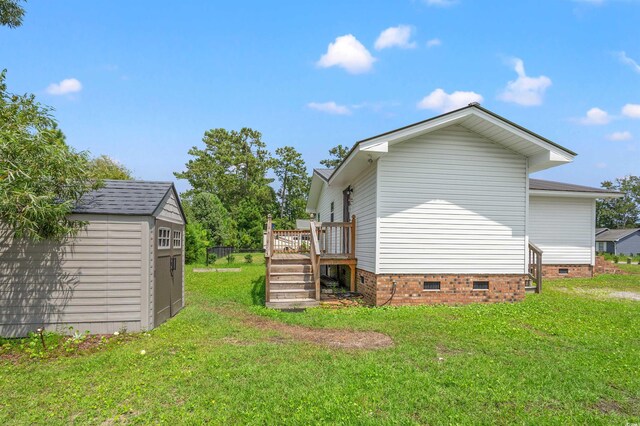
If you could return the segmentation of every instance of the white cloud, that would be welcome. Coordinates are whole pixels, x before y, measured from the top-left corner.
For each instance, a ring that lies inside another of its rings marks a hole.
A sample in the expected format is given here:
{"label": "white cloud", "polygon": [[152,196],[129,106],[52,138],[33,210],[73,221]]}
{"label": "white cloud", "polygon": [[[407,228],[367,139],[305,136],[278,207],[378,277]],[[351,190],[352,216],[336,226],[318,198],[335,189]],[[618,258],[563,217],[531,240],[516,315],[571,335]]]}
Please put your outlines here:
{"label": "white cloud", "polygon": [[439,38],[435,38],[428,40],[426,44],[428,48],[439,46],[443,43],[442,42]]}
{"label": "white cloud", "polygon": [[580,123],[586,125],[605,125],[611,122],[612,118],[607,112],[599,108],[595,107],[588,110],[585,116],[579,120]]}
{"label": "white cloud", "polygon": [[631,69],[635,71],[636,73],[640,73],[640,65],[633,59],[627,56],[626,52],[624,51],[620,51],[618,52],[614,52],[614,55],[617,56],[620,61],[621,62],[631,67]]}
{"label": "white cloud", "polygon": [[622,114],[627,117],[636,119],[640,119],[640,104],[627,104],[623,106],[622,110]]}
{"label": "white cloud", "polygon": [[426,4],[430,6],[445,7],[451,6],[457,3],[457,0],[424,0]]}
{"label": "white cloud", "polygon": [[74,78],[68,78],[70,79],[65,79],[58,83],[53,83],[49,85],[46,89],[46,93],[53,95],[61,95],[78,92],[82,90],[82,85],[80,81]]}
{"label": "white cloud", "polygon": [[414,48],[416,47],[416,43],[410,40],[413,32],[413,27],[406,25],[398,25],[400,26],[388,28],[381,32],[374,45],[376,50],[381,50],[386,48],[397,47],[405,49]]}
{"label": "white cloud", "polygon": [[479,103],[483,101],[483,97],[481,95],[474,92],[466,91],[456,91],[448,95],[443,89],[438,88],[422,99],[417,105],[418,109],[428,109],[442,112],[446,112],[466,106],[470,103],[475,102]]}
{"label": "white cloud", "polygon": [[307,103],[307,107],[314,110],[331,114],[336,115],[350,115],[351,111],[348,107],[343,105],[339,105],[333,101],[321,103],[313,102]]}
{"label": "white cloud", "polygon": [[632,135],[629,131],[621,131],[617,132],[614,132],[606,136],[607,139],[613,141],[622,141],[631,140],[633,136]]}
{"label": "white cloud", "polygon": [[530,77],[526,75],[523,61],[518,58],[514,58],[511,62],[518,76],[517,80],[509,81],[504,91],[498,97],[505,102],[510,102],[525,106],[536,106],[542,104],[546,89],[552,85],[551,79],[543,75],[536,77]]}
{"label": "white cloud", "polygon": [[334,42],[329,44],[327,51],[318,61],[317,65],[323,68],[338,66],[343,68],[350,73],[354,74],[358,74],[366,72],[370,70],[376,60],[364,46],[351,34],[347,34],[336,38]]}

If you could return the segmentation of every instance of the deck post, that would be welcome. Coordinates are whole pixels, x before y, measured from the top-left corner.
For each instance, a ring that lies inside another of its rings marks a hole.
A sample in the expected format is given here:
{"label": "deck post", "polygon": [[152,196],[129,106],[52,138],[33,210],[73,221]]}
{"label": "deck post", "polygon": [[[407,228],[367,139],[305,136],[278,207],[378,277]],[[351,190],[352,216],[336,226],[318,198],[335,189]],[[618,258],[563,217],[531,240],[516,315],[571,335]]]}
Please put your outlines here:
{"label": "deck post", "polygon": [[355,258],[356,248],[356,216],[352,214],[351,223],[351,257]]}

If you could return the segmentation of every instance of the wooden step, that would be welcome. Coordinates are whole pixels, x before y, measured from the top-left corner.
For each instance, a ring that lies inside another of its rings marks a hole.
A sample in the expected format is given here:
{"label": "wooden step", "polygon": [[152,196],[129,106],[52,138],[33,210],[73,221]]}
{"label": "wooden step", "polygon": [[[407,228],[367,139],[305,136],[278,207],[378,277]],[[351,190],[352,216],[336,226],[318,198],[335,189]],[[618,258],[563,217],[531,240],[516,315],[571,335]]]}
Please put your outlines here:
{"label": "wooden step", "polygon": [[310,273],[294,271],[281,272],[277,272],[272,270],[270,276],[270,282],[274,283],[280,281],[303,281],[307,282],[313,280],[313,275]]}
{"label": "wooden step", "polygon": [[312,274],[312,266],[309,264],[272,264],[271,267],[271,274],[277,273],[275,274],[284,273],[297,273]]}
{"label": "wooden step", "polygon": [[273,290],[301,289],[308,290],[315,290],[315,283],[309,282],[300,281],[298,282],[270,282],[270,289]]}
{"label": "wooden step", "polygon": [[270,300],[275,301],[279,299],[310,299],[315,297],[315,289],[310,290],[308,289],[297,289],[287,288],[289,289],[276,290],[272,289],[270,292]]}
{"label": "wooden step", "polygon": [[272,258],[271,261],[272,266],[275,265],[311,265],[311,259],[308,257],[303,257],[299,258]]}
{"label": "wooden step", "polygon": [[535,286],[525,286],[525,292],[528,293],[535,293],[537,289],[537,287]]}
{"label": "wooden step", "polygon": [[269,308],[284,310],[289,310],[302,309],[319,306],[319,302],[312,298],[306,299],[279,299],[270,301],[265,304]]}

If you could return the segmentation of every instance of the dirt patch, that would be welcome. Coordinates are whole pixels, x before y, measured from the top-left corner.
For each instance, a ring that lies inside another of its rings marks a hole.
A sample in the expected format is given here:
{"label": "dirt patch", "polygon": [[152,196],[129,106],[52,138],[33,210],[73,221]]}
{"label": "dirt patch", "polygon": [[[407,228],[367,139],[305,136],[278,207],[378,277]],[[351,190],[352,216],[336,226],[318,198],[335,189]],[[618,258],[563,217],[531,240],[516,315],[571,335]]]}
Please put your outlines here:
{"label": "dirt patch", "polygon": [[620,291],[616,292],[613,292],[608,295],[613,298],[618,298],[631,300],[640,301],[640,293],[633,292],[629,291]]}
{"label": "dirt patch", "polygon": [[606,414],[617,413],[623,413],[620,405],[618,402],[610,400],[601,399],[595,404],[595,408],[602,413]]}
{"label": "dirt patch", "polygon": [[370,331],[362,331],[335,329],[315,328],[286,324],[263,317],[257,316],[226,308],[218,308],[217,311],[225,315],[237,318],[246,325],[259,329],[267,331],[276,331],[293,340],[300,340],[331,347],[347,349],[381,349],[394,346],[393,340],[387,335],[382,333]]}

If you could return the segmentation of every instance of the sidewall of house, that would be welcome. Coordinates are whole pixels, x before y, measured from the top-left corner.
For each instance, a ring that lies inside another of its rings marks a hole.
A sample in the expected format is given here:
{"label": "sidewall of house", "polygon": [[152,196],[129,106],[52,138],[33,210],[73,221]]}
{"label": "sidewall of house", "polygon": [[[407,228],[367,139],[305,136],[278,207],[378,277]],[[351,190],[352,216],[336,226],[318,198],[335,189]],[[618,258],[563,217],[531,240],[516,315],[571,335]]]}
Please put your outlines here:
{"label": "sidewall of house", "polygon": [[536,196],[530,196],[529,229],[529,240],[543,250],[542,260],[543,265],[552,265],[557,268],[561,265],[595,265],[595,200],[588,198],[549,196]]}
{"label": "sidewall of house", "polygon": [[523,274],[527,271],[526,247],[527,202],[526,198],[527,172],[527,159],[460,126],[453,126],[389,147],[389,152],[378,160],[378,174],[379,258],[377,272],[382,275],[397,274],[419,275],[446,274],[482,274],[486,275]]}

